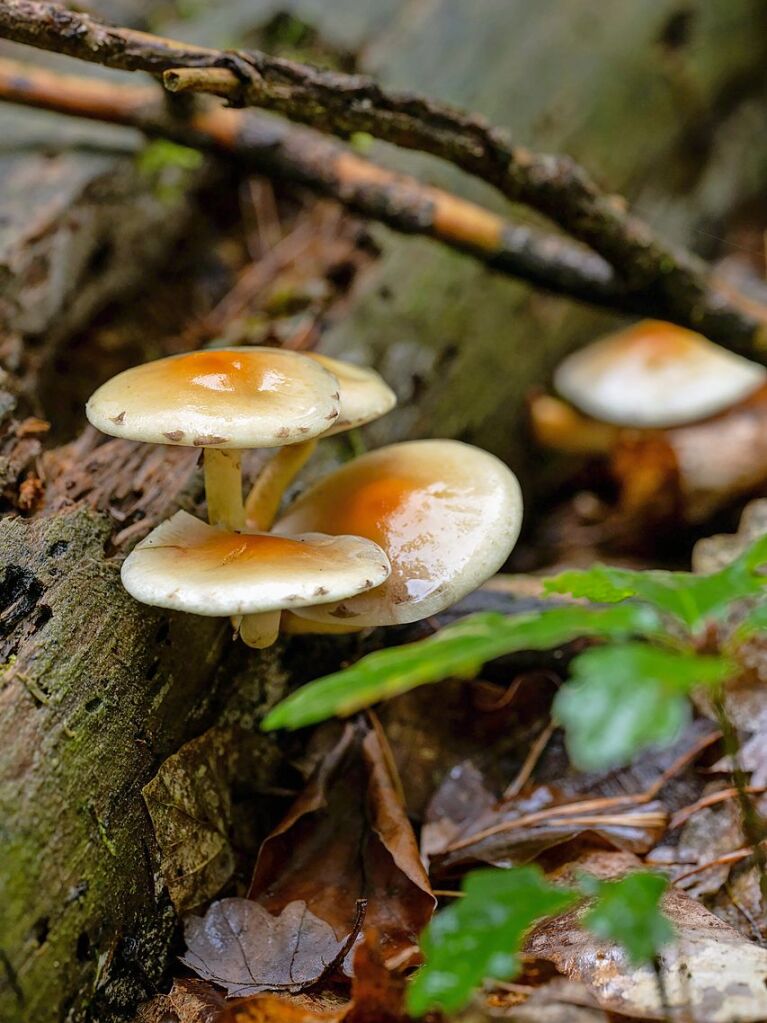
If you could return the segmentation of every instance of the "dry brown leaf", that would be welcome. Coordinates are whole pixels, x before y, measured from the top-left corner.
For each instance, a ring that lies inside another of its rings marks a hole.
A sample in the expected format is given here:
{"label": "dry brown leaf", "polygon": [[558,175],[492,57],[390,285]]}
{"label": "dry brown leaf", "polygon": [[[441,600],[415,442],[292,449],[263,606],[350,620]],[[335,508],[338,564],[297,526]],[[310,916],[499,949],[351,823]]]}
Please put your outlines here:
{"label": "dry brown leaf", "polygon": [[216,895],[233,874],[235,861],[228,835],[231,818],[231,780],[236,753],[232,750],[232,737],[228,730],[215,728],[188,743],[163,763],[157,774],[143,789],[143,795],[161,852],[161,870],[176,910],[182,912],[200,905]]}
{"label": "dry brown leaf", "polygon": [[302,994],[289,996],[267,996],[261,995],[235,1002],[218,1018],[217,1023],[343,1023],[399,1023],[408,1019],[404,1009],[405,980],[402,972],[394,973],[387,969],[380,957],[380,943],[375,932],[370,931],[355,952],[351,999],[341,999],[335,995]]}
{"label": "dry brown leaf", "polygon": [[[417,937],[433,913],[435,902],[402,801],[399,783],[387,744],[379,726],[358,719],[344,728],[340,741],[320,765],[281,823],[262,844],[248,896],[276,915],[293,901],[302,900],[311,912],[331,926],[339,942],[358,929],[359,905],[365,904],[363,929],[376,931],[380,939],[383,957],[390,968],[404,966],[418,956]],[[351,954],[344,964],[345,973],[351,974]]]}
{"label": "dry brown leaf", "polygon": [[[670,1006],[679,1010],[688,1005],[692,1018],[709,1023],[756,1023],[767,1018],[767,950],[752,942],[687,895],[672,889],[663,900],[662,907],[677,931],[677,940],[664,948],[660,957]],[[548,961],[567,977],[587,986],[604,1010],[639,1019],[663,1019],[665,1014],[660,1002],[656,979],[650,967],[638,968],[630,963],[621,947],[598,939],[579,925],[579,909],[542,923],[529,937],[525,951],[527,956]],[[604,878],[615,877],[641,866],[639,859],[627,853],[591,852],[557,873],[557,877],[570,880],[579,870]]]}
{"label": "dry brown leaf", "polygon": [[319,981],[345,956],[353,937],[350,932],[338,938],[330,925],[312,913],[304,901],[296,900],[288,904],[275,916],[258,903],[247,899],[233,898],[214,902],[204,917],[189,916],[185,924],[186,953],[181,960],[203,979],[223,987],[231,997],[240,997],[265,991],[299,991]]}

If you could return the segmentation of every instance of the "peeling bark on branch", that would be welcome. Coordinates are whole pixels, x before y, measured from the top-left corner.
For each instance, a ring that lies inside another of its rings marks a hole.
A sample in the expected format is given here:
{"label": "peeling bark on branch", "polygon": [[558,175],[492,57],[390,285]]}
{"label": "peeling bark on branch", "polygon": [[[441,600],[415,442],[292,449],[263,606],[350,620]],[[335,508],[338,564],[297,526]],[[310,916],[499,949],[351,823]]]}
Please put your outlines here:
{"label": "peeling bark on branch", "polygon": [[[524,203],[547,216],[609,261],[631,291],[654,292],[670,318],[691,324],[711,338],[739,352],[763,360],[767,357],[767,330],[762,313],[713,287],[704,263],[685,251],[664,243],[645,223],[629,213],[622,198],[604,193],[585,170],[568,157],[541,155],[514,145],[503,132],[477,117],[416,94],[386,90],[370,78],[321,70],[254,51],[226,51],[190,45],[139,32],[103,25],[89,16],[35,0],[12,0],[0,9],[0,33],[6,38],[116,68],[163,74],[169,89],[227,92],[232,103],[262,107],[343,137],[361,131],[399,146],[440,157],[493,186],[511,200]],[[217,69],[215,74],[189,73],[188,69]],[[230,72],[229,88],[220,69]]]}

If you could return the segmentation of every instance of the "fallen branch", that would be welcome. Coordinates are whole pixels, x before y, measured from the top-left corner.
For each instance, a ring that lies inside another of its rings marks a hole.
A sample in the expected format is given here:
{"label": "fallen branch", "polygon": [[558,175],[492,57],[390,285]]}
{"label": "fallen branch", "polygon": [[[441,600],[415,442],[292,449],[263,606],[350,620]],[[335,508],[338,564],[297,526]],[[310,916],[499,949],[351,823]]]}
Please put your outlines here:
{"label": "fallen branch", "polygon": [[652,293],[668,318],[691,325],[736,351],[764,360],[767,356],[767,332],[764,310],[741,302],[739,296],[716,289],[702,261],[665,243],[646,225],[628,213],[622,198],[603,193],[583,169],[566,157],[539,155],[510,143],[505,134],[480,118],[410,93],[387,91],[371,79],[320,70],[253,51],[225,51],[186,44],[139,32],[106,26],[86,15],[34,0],[12,0],[0,6],[0,36],[112,67],[164,75],[165,86],[176,92],[201,91],[227,96],[232,103],[268,108],[289,118],[343,136],[362,131],[406,148],[433,154],[490,183],[509,198],[541,211],[613,264],[631,292]]}
{"label": "fallen branch", "polygon": [[415,179],[382,168],[313,130],[291,126],[272,117],[220,107],[190,113],[188,117],[173,116],[162,92],[152,86],[132,87],[57,73],[0,58],[0,99],[67,115],[120,124],[182,144],[229,155],[258,172],[300,183],[331,197],[352,210],[403,233],[429,236],[479,259],[493,269],[553,292],[594,304],[647,315],[661,315],[662,310],[627,290],[609,264],[598,255],[561,237],[512,222],[480,206],[439,189],[421,184]]}

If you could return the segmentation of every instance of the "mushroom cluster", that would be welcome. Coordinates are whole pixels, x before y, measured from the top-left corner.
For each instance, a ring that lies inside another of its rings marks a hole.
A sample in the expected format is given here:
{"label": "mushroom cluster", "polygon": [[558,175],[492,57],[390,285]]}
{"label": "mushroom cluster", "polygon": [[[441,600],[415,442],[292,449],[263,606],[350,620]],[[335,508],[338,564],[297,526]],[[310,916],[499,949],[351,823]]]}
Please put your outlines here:
{"label": "mushroom cluster", "polygon": [[[273,643],[281,629],[286,632],[348,632],[373,626],[412,622],[438,612],[471,591],[501,567],[516,542],[522,520],[522,498],[515,475],[494,456],[460,442],[440,440],[399,443],[361,456],[332,473],[301,495],[275,523],[285,490],[309,458],[320,439],[366,424],[388,412],[395,404],[394,394],[376,372],[319,355],[259,347],[232,347],[181,354],[126,370],[101,386],[87,402],[87,419],[105,434],[138,441],[202,448],[208,523],[181,510],[153,530],[129,555],[122,566],[122,582],[135,600],[198,615],[229,617],[246,644],[260,649]],[[277,449],[244,501],[240,452],[253,448]]]}
{"label": "mushroom cluster", "polygon": [[696,333],[663,321],[645,320],[601,338],[566,358],[554,373],[554,386],[560,397],[539,394],[530,403],[533,431],[540,444],[566,453],[607,458],[611,477],[618,483],[622,511],[635,514],[672,503],[688,522],[703,519],[727,500],[752,489],[767,480],[767,369],[718,346]]}

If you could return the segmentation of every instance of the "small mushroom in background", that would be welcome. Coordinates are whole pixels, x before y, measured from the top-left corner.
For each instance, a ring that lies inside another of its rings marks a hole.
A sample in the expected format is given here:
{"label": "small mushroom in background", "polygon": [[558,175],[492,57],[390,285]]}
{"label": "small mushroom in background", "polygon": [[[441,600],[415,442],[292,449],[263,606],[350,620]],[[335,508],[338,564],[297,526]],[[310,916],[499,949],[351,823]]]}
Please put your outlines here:
{"label": "small mushroom in background", "polygon": [[688,522],[699,522],[726,503],[767,481],[767,369],[708,342],[701,335],[666,322],[647,320],[600,339],[567,357],[554,374],[554,385],[561,398],[541,394],[530,401],[533,432],[538,443],[568,454],[597,456],[609,460],[609,474],[619,485],[621,514],[637,517],[674,513]]}
{"label": "small mushroom in background", "polygon": [[242,449],[280,447],[299,443],[324,433],[340,414],[339,381],[318,362],[296,352],[259,347],[235,347],[187,353],[150,362],[124,371],[105,383],[92,395],[85,409],[90,423],[103,432],[121,438],[152,443],[199,447],[204,450],[205,483],[209,520],[235,530],[243,525],[245,517],[242,489],[241,456]]}
{"label": "small mushroom in background", "polygon": [[294,609],[282,618],[285,632],[355,631],[367,627],[411,623],[435,614],[464,597],[498,571],[508,557],[518,537],[522,520],[522,495],[515,475],[494,455],[455,440],[424,440],[396,444],[367,453],[337,470],[305,491],[286,511],[273,529],[279,535],[312,532],[355,535],[368,538],[382,548],[391,562],[391,574],[383,584],[352,597]]}
{"label": "small mushroom in background", "polygon": [[381,548],[369,540],[355,536],[330,536],[311,533],[289,537],[257,532],[232,532],[206,523],[181,510],[153,530],[129,555],[122,566],[122,584],[135,599],[151,605],[200,615],[218,617],[243,616],[240,635],[248,645],[262,649],[276,641],[282,610],[348,598],[382,584],[391,572],[388,560]]}
{"label": "small mushroom in background", "polygon": [[314,360],[337,379],[341,412],[335,422],[318,437],[279,450],[263,469],[250,492],[246,504],[246,517],[252,528],[269,529],[275,520],[284,492],[312,455],[321,439],[362,426],[388,413],[396,404],[396,395],[375,371],[312,352],[304,352],[304,356]]}

